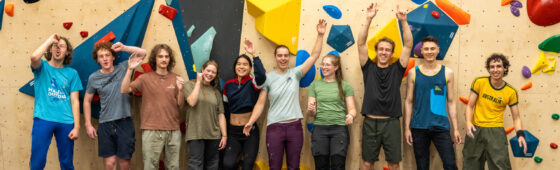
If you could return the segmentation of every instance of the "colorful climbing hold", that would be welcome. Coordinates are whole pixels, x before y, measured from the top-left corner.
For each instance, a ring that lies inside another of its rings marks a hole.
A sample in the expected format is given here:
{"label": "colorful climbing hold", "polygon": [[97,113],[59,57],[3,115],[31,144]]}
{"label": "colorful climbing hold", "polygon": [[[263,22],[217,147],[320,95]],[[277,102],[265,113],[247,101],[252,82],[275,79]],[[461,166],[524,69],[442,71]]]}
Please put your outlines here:
{"label": "colorful climbing hold", "polygon": [[535,158],[534,156],[534,160],[536,163],[540,163],[544,160],[540,157],[536,156]]}
{"label": "colorful climbing hold", "polygon": [[110,42],[117,37],[115,35],[112,31],[108,33],[103,37],[97,41],[94,45],[97,45],[99,43]]}
{"label": "colorful climbing hold", "polygon": [[88,37],[88,31],[80,31],[80,35],[83,39],[84,38]]}
{"label": "colorful climbing hold", "polygon": [[463,104],[468,104],[469,100],[467,97],[460,96],[459,98],[461,102],[465,103]]}
{"label": "colorful climbing hold", "polygon": [[527,66],[523,66],[522,71],[522,75],[526,78],[530,78],[531,76],[531,71]]}
{"label": "colorful climbing hold", "polygon": [[528,82],[522,86],[521,89],[522,90],[526,90],[532,87],[532,82]]}
{"label": "colorful climbing hold", "polygon": [[413,58],[409,58],[409,61],[407,67],[403,76],[404,79],[407,75],[410,69],[414,68],[415,66],[415,59]]}
{"label": "colorful climbing hold", "polygon": [[518,8],[514,6],[510,6],[510,10],[513,15],[517,17],[520,16],[520,12]]}
{"label": "colorful climbing hold", "polygon": [[447,0],[435,0],[436,3],[439,8],[440,8],[446,13],[459,25],[465,25],[470,23],[470,14],[465,11],[459,7],[454,4],[453,4]]}
{"label": "colorful climbing hold", "polygon": [[5,5],[4,9],[7,15],[13,17],[14,15],[14,4],[12,3],[8,3],[10,4],[5,4]]}
{"label": "colorful climbing hold", "polygon": [[521,2],[516,0],[513,1],[509,4],[512,6],[514,6],[518,8],[522,8],[523,6]]}
{"label": "colorful climbing hold", "polygon": [[413,49],[413,53],[415,58],[423,58],[423,55],[421,53],[422,43],[421,41],[419,42],[415,45]]}
{"label": "colorful climbing hold", "polygon": [[5,0],[0,0],[0,31],[2,28],[2,23],[4,11],[4,8],[3,7],[5,3]]}
{"label": "colorful climbing hold", "polygon": [[412,0],[413,2],[419,5],[425,2],[426,1],[428,0]]}
{"label": "colorful climbing hold", "polygon": [[307,123],[307,128],[309,132],[313,132],[314,124],[312,121],[311,123]]}
{"label": "colorful climbing hold", "polygon": [[553,74],[555,70],[556,64],[556,57],[548,57],[549,64],[550,66],[542,71],[545,73]]}
{"label": "colorful climbing hold", "polygon": [[512,126],[510,127],[506,129],[505,128],[506,135],[512,132],[515,128],[516,127]]}
{"label": "colorful climbing hold", "polygon": [[209,60],[213,45],[214,39],[217,33],[214,27],[210,27],[210,28],[191,44],[191,51],[193,58],[194,63],[196,66],[196,70],[202,70],[202,67],[205,62]]}
{"label": "colorful climbing hold", "polygon": [[73,24],[73,22],[64,22],[63,25],[64,28],[68,30],[70,29]]}
{"label": "colorful climbing hold", "polygon": [[196,26],[192,25],[191,26],[187,31],[187,37],[191,37],[193,30],[194,32],[195,27]]}
{"label": "colorful climbing hold", "polygon": [[388,166],[384,165],[386,166],[383,166],[383,170],[389,170]]}
{"label": "colorful climbing hold", "polygon": [[439,12],[435,11],[432,11],[432,16],[437,19],[437,18],[441,17],[440,16]]}
{"label": "colorful climbing hold", "polygon": [[158,12],[167,18],[171,20],[173,20],[174,19],[176,14],[177,14],[177,10],[175,8],[162,4],[161,4],[159,8]]}
{"label": "colorful climbing hold", "polygon": [[509,4],[514,0],[501,0],[501,6],[504,6]]}
{"label": "colorful climbing hold", "polygon": [[333,5],[324,5],[323,8],[326,13],[333,18],[338,19],[340,19],[342,15],[342,14],[338,7],[337,7]]}
{"label": "colorful climbing hold", "polygon": [[558,147],[558,145],[556,143],[552,142],[551,141],[550,146],[552,149],[557,149]]}
{"label": "colorful climbing hold", "polygon": [[554,113],[553,115],[552,113],[552,119],[557,120],[560,118],[560,115],[558,113]]}
{"label": "colorful climbing hold", "polygon": [[555,24],[559,22],[560,22],[560,0],[527,0],[527,13],[529,17],[530,20],[535,24],[541,26],[547,26]]}
{"label": "colorful climbing hold", "polygon": [[534,156],[535,152],[537,149],[539,143],[539,139],[537,138],[527,130],[521,130],[523,131],[525,135],[526,147],[526,153],[524,153],[524,148],[519,145],[518,137],[516,136],[512,137],[509,141],[512,152],[515,157],[524,157],[529,158]]}
{"label": "colorful climbing hold", "polygon": [[531,73],[536,74],[534,73],[538,74],[541,72],[538,72],[542,69],[546,68],[549,65],[546,57],[545,53],[541,51],[539,55],[539,58],[537,62],[533,68],[532,67]]}
{"label": "colorful climbing hold", "polygon": [[[302,88],[308,87],[314,80],[316,73],[316,69],[314,64],[305,75],[302,75],[302,77],[300,81],[299,86]],[[296,66],[302,65],[310,56],[310,54],[305,50],[298,50],[297,54],[296,55]]]}
{"label": "colorful climbing hold", "polygon": [[538,48],[543,51],[560,52],[560,34],[559,34],[552,36],[548,38],[539,44]]}
{"label": "colorful climbing hold", "polygon": [[329,45],[339,52],[343,52],[344,51],[355,43],[351,29],[349,25],[332,25],[327,39],[327,44]]}

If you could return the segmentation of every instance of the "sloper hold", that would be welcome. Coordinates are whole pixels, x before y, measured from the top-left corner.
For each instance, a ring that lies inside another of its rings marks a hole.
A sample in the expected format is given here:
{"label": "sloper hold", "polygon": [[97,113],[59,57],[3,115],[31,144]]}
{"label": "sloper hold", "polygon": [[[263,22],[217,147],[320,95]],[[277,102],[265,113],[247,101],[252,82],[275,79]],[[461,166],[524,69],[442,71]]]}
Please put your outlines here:
{"label": "sloper hold", "polygon": [[332,25],[327,39],[327,43],[337,51],[339,52],[343,52],[344,51],[355,43],[351,29],[349,25]]}
{"label": "sloper hold", "polygon": [[398,61],[403,46],[402,45],[401,35],[399,32],[399,25],[397,22],[396,18],[394,18],[388,22],[383,28],[376,33],[373,37],[369,39],[367,43],[368,47],[368,55],[371,60],[375,62],[377,61],[375,49],[375,45],[380,38],[386,37],[394,41],[395,45],[393,55],[389,61],[391,64],[397,61]]}
{"label": "sloper hold", "polygon": [[527,13],[529,17],[530,20],[535,24],[541,26],[546,26],[553,25],[559,22],[560,22],[560,0],[527,0]]}
{"label": "sloper hold", "polygon": [[509,140],[510,144],[514,157],[523,157],[530,158],[534,156],[539,143],[539,139],[526,130],[523,130],[525,134],[525,139],[527,146],[527,151],[525,155],[523,152],[523,148],[519,146],[517,136],[514,137]]}
{"label": "sloper hold", "polygon": [[324,5],[323,8],[326,13],[333,18],[338,19],[340,19],[342,15],[342,14],[338,7],[337,7],[333,5]]}
{"label": "sloper hold", "polygon": [[8,3],[10,4],[6,4],[4,8],[5,11],[8,16],[13,17],[14,15],[14,4],[12,3]]}
{"label": "sloper hold", "polygon": [[439,8],[440,8],[459,25],[465,25],[470,23],[470,14],[465,11],[457,6],[453,4],[447,0],[435,0],[435,1]]}
{"label": "sloper hold", "polygon": [[196,67],[196,70],[202,70],[201,66],[202,67],[204,63],[205,62],[209,60],[211,51],[212,49],[213,41],[216,35],[216,31],[214,27],[210,27],[207,31],[191,44],[191,47],[193,59]]}
{"label": "sloper hold", "polygon": [[255,27],[261,34],[269,40],[278,45],[286,45],[292,54],[296,54],[298,47],[298,41],[300,20],[301,4],[301,0],[247,0],[247,9],[249,14],[255,17]]}
{"label": "sloper hold", "polygon": [[552,36],[548,38],[539,44],[538,48],[543,51],[547,51],[560,53],[560,34],[558,34],[553,36]]}
{"label": "sloper hold", "polygon": [[68,30],[70,29],[73,24],[73,22],[64,22],[63,25],[64,28]]}
{"label": "sloper hold", "polygon": [[[301,78],[299,86],[302,88],[308,87],[313,81],[315,77],[316,72],[315,65],[313,65],[305,75]],[[310,56],[310,54],[305,50],[298,50],[297,54],[296,55],[296,66],[298,66],[304,63]]]}
{"label": "sloper hold", "polygon": [[166,5],[162,4],[161,4],[159,8],[159,11],[158,12],[167,18],[171,20],[173,20],[175,17],[177,13],[177,10],[176,9]]}
{"label": "sloper hold", "polygon": [[[193,67],[194,63],[192,55],[190,46],[188,40],[186,31],[184,27],[183,19],[182,15],[177,15],[179,16],[175,16],[179,19],[172,21],[173,26],[180,50],[180,51],[187,74],[188,78],[192,80],[192,79],[196,79],[196,72]],[[170,6],[176,9],[180,9],[180,5],[178,0],[172,0]]]}

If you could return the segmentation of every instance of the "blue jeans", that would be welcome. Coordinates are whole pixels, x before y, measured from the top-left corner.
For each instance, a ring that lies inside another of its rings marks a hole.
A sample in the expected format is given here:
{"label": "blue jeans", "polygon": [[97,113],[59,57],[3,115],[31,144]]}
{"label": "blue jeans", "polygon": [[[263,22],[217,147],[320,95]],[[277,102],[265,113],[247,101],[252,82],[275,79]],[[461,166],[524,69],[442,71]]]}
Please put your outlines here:
{"label": "blue jeans", "polygon": [[432,140],[442,160],[443,164],[443,168],[446,170],[458,170],[456,163],[455,154],[453,146],[453,142],[451,139],[449,130],[441,129],[411,129],[413,140],[413,145],[416,162],[418,170],[429,170],[430,152],[430,145]]}
{"label": "blue jeans", "polygon": [[73,157],[74,141],[69,138],[68,136],[70,132],[75,126],[72,124],[66,124],[48,121],[37,118],[34,118],[31,137],[32,141],[30,163],[30,170],[40,170],[44,169],[46,163],[46,159],[49,148],[53,134],[54,134],[57,146],[60,165],[61,170],[74,170],[73,161]]}

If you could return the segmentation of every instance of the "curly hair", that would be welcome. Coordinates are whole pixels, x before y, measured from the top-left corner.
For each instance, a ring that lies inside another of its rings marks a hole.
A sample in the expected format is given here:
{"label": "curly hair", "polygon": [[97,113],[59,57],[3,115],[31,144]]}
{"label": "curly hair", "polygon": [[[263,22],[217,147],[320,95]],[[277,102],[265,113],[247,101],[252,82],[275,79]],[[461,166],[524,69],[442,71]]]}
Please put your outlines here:
{"label": "curly hair", "polygon": [[[63,62],[63,65],[67,65],[71,63],[72,59],[73,48],[68,39],[64,37],[59,37],[60,39],[65,41],[67,46],[66,51],[66,55]],[[52,45],[48,47],[47,52],[45,55],[45,57],[49,62],[52,58],[53,54],[51,53]]]}
{"label": "curly hair", "polygon": [[504,77],[507,76],[507,75],[509,71],[510,63],[506,56],[505,56],[502,54],[495,53],[488,57],[486,61],[486,66],[485,66],[488,71],[490,67],[490,63],[494,61],[496,62],[501,61],[505,70],[504,73]]}
{"label": "curly hair", "polygon": [[118,57],[117,52],[112,49],[111,48],[113,44],[110,42],[104,42],[102,43],[96,44],[92,53],[92,57],[97,63],[98,55],[98,51],[102,50],[106,50],[110,52],[115,59]]}
{"label": "curly hair", "polygon": [[164,50],[169,53],[170,60],[167,67],[167,71],[171,71],[175,65],[176,61],[175,60],[174,53],[170,46],[169,46],[166,44],[158,44],[154,46],[150,53],[149,60],[148,62],[151,68],[155,70],[156,70],[157,65],[156,58],[160,50]]}

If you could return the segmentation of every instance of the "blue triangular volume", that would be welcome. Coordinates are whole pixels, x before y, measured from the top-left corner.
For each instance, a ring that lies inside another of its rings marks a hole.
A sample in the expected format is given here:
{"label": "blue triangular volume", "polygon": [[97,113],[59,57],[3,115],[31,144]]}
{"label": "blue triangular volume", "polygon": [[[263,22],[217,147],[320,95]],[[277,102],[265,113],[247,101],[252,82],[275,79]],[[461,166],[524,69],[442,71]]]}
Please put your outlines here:
{"label": "blue triangular volume", "polygon": [[6,0],[0,0],[0,31],[2,28],[2,24],[4,9],[4,5]]}
{"label": "blue triangular volume", "polygon": [[[182,17],[182,15],[176,15],[172,22],[175,32],[177,40],[179,45],[183,60],[186,70],[189,79],[196,79],[196,73],[194,70],[193,63],[194,65],[193,57],[191,52],[190,45],[187,38],[187,34],[185,28]],[[178,0],[172,0],[170,6],[178,10],[179,11],[181,11],[180,5]]]}
{"label": "blue triangular volume", "polygon": [[[436,59],[439,60],[443,60],[453,40],[458,29],[458,25],[444,12],[431,1],[427,1],[427,2],[421,5],[409,13],[407,15],[407,20],[411,29],[413,37],[413,44],[415,45],[420,42],[425,36],[431,35],[437,38],[440,51]],[[441,17],[436,18],[431,15],[434,10],[439,13]],[[400,23],[399,26],[401,33],[402,38],[402,27]],[[414,57],[414,53],[411,53],[410,57]]]}
{"label": "blue triangular volume", "polygon": [[[302,88],[308,87],[313,81],[316,74],[315,68],[314,64],[304,76],[303,74],[302,80],[301,78],[299,86]],[[304,63],[310,56],[310,54],[305,50],[298,50],[297,54],[296,55],[296,66],[298,66]]]}

